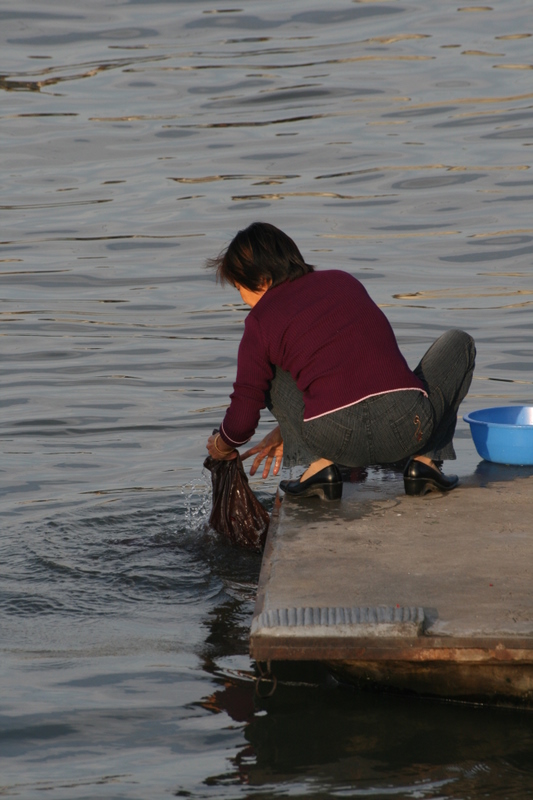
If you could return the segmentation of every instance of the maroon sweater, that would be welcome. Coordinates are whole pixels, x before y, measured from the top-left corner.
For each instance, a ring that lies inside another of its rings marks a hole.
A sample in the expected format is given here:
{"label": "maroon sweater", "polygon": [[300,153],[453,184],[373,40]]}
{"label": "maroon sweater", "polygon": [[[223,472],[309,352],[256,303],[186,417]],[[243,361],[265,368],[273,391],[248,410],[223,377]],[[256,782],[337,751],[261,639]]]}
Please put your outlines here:
{"label": "maroon sweater", "polygon": [[304,420],[308,421],[354,404],[372,396],[400,390],[424,390],[422,382],[412,373],[400,351],[390,324],[359,281],[348,273],[336,270],[311,272],[291,282],[286,282],[267,291],[247,316],[238,354],[237,376],[229,407],[220,429],[223,440],[229,445],[238,446],[249,440],[255,431],[273,375],[273,364],[291,374],[303,394],[305,407]]}

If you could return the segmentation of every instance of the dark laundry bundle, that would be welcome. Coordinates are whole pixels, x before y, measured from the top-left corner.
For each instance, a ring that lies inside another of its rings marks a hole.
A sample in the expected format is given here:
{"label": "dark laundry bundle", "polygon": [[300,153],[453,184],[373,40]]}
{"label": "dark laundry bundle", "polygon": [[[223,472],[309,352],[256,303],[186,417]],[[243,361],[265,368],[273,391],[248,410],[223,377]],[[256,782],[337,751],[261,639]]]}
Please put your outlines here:
{"label": "dark laundry bundle", "polygon": [[269,514],[256,497],[250,486],[242,464],[241,456],[237,454],[236,458],[229,460],[216,460],[209,456],[204,462],[204,466],[211,474],[213,498],[209,522],[212,528],[227,539],[231,544],[259,551],[263,550],[270,518]]}

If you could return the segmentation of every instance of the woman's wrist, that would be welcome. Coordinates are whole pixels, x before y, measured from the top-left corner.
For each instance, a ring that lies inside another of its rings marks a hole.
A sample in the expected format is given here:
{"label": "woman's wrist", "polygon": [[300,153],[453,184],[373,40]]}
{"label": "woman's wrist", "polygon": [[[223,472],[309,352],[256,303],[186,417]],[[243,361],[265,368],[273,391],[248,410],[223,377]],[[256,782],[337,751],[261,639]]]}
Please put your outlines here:
{"label": "woman's wrist", "polygon": [[[236,448],[228,446],[222,438],[220,433],[218,432],[215,436],[213,443],[214,447],[220,455],[226,456]],[[222,442],[226,447],[226,449],[220,448],[218,442]]]}

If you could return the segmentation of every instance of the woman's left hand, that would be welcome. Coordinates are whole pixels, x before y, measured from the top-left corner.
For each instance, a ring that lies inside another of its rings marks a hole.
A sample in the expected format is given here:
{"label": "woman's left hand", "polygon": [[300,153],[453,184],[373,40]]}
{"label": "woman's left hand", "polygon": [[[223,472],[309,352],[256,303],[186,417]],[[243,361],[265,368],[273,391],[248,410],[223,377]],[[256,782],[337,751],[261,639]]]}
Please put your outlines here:
{"label": "woman's left hand", "polygon": [[237,457],[237,451],[235,448],[231,448],[223,440],[218,432],[208,437],[206,447],[211,457],[217,460],[231,460]]}
{"label": "woman's left hand", "polygon": [[279,424],[258,444],[254,446],[245,452],[241,456],[243,460],[252,455],[256,456],[252,464],[250,471],[250,475],[254,475],[260,466],[261,462],[265,459],[265,463],[262,475],[263,480],[268,477],[272,463],[274,463],[273,476],[277,476],[281,468],[283,457],[283,442]]}

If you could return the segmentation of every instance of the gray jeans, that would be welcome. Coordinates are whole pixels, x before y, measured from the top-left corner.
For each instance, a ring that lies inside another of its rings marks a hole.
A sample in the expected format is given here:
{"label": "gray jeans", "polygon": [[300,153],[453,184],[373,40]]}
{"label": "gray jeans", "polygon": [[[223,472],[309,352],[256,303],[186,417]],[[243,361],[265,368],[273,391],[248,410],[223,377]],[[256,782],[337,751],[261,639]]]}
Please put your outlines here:
{"label": "gray jeans", "polygon": [[452,441],[456,425],[458,408],[469,389],[475,365],[475,347],[473,338],[461,330],[450,330],[437,339],[425,354],[414,372],[423,382],[427,397],[418,391],[406,390],[376,396],[310,421],[304,422],[304,398],[290,374],[277,368],[267,398],[267,405],[280,424],[284,445],[284,467],[308,464],[320,458],[326,458],[344,466],[356,467],[397,462],[412,455],[425,455],[435,460],[456,459]]}

